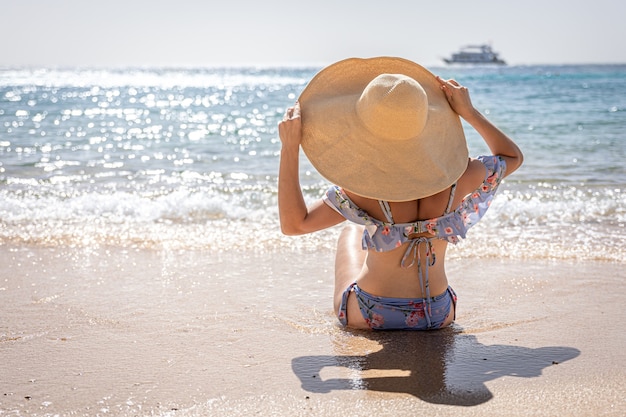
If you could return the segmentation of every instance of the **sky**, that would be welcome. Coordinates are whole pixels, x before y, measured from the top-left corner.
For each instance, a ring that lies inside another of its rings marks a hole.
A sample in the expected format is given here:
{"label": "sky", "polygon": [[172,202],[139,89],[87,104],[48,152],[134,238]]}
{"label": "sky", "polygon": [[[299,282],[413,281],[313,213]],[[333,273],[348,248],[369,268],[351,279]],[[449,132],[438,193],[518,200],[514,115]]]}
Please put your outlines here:
{"label": "sky", "polygon": [[312,0],[307,1],[247,0],[2,0],[0,4],[0,66],[58,67],[63,66],[102,67],[146,66],[297,65],[325,65],[348,57],[399,56],[427,65],[443,65],[442,59],[467,44],[489,43],[510,64],[626,63],[626,2],[614,0],[471,0],[426,1],[420,0]]}

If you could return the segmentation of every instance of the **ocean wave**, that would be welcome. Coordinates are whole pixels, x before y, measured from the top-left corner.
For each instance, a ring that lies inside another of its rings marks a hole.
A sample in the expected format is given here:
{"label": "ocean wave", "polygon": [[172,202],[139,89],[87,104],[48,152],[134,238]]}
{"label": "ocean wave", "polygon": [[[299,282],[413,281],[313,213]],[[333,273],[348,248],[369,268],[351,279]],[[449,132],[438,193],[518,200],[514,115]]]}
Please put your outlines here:
{"label": "ocean wave", "polygon": [[[226,193],[204,190],[181,188],[165,194],[144,194],[125,192],[86,192],[63,197],[42,193],[8,193],[4,189],[0,206],[0,242],[17,244],[87,246],[92,245],[113,245],[123,247],[261,251],[292,250],[315,251],[334,248],[337,233],[335,229],[297,238],[284,236],[279,231],[275,189],[260,189],[255,192],[232,190]],[[570,187],[559,189],[534,187],[525,189],[502,190],[483,220],[469,232],[468,239],[450,250],[450,257],[473,257],[579,259],[622,261],[626,258],[626,193],[615,189],[574,189]],[[322,193],[322,188],[314,187],[306,192],[310,203]]]}

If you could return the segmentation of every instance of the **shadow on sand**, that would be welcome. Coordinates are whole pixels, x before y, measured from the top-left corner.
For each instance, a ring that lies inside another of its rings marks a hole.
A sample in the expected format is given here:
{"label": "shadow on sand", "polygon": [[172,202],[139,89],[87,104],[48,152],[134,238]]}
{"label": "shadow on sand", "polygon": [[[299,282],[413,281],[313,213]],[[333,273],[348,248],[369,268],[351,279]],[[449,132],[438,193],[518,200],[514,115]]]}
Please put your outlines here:
{"label": "shadow on sand", "polygon": [[[316,393],[326,393],[336,390],[368,390],[409,394],[431,403],[464,406],[474,406],[488,401],[494,396],[484,383],[505,376],[512,376],[528,378],[541,376],[543,369],[577,357],[581,351],[570,347],[548,347],[532,348],[508,345],[484,345],[478,342],[476,337],[453,328],[430,332],[392,332],[358,333],[366,338],[379,343],[383,348],[370,354],[364,349],[364,355],[329,355],[296,357],[292,361],[292,369],[299,378],[304,390]],[[340,376],[323,379],[323,374],[331,372]],[[359,349],[349,349],[353,352]]]}

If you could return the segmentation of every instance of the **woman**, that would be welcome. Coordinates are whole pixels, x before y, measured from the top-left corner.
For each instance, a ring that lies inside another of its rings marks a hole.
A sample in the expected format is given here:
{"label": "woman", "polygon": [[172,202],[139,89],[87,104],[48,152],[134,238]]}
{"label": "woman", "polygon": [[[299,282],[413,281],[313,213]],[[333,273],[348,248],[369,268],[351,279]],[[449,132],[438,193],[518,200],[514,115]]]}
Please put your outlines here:
{"label": "woman", "polygon": [[[287,109],[284,119],[279,124],[279,135],[282,143],[278,187],[278,199],[281,230],[289,236],[310,233],[350,220],[354,225],[344,228],[339,238],[336,256],[334,310],[342,324],[358,329],[409,329],[422,330],[442,328],[454,321],[457,296],[448,284],[445,269],[445,253],[448,242],[456,243],[485,213],[501,180],[521,166],[523,156],[517,145],[473,107],[468,90],[453,80],[443,80],[417,64],[400,58],[380,57],[368,59],[347,59],[326,67],[311,80],[294,106]],[[322,199],[307,207],[299,184],[299,150],[300,146],[319,173],[334,184]],[[493,155],[470,159],[459,115],[483,137]]]}

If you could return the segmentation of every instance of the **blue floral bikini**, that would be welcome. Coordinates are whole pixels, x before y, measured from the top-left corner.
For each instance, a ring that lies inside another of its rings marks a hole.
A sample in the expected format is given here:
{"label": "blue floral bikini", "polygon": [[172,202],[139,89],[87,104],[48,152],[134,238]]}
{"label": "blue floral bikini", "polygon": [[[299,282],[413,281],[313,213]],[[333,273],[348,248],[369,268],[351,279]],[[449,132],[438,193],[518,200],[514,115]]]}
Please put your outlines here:
{"label": "blue floral bikini", "polygon": [[[456,304],[456,295],[450,286],[443,294],[434,297],[430,296],[428,273],[429,267],[434,265],[436,260],[432,245],[432,239],[441,239],[456,244],[460,238],[465,238],[467,230],[482,218],[490,205],[506,170],[505,161],[498,156],[481,156],[476,159],[482,162],[486,169],[485,179],[478,189],[464,197],[458,207],[450,212],[456,184],[452,185],[448,206],[442,216],[436,218],[408,223],[394,223],[388,202],[379,201],[381,208],[386,217],[386,221],[377,220],[353,203],[340,187],[332,186],[325,195],[324,202],[350,221],[364,226],[362,245],[364,250],[372,249],[381,252],[392,250],[408,242],[401,264],[402,268],[417,265],[418,277],[424,298],[392,298],[372,295],[360,289],[356,282],[351,284],[344,292],[338,318],[343,325],[347,325],[347,299],[350,292],[355,292],[362,315],[371,328],[379,330],[399,329],[423,330],[440,328],[451,311],[451,306]],[[423,236],[424,232],[433,236]],[[420,249],[425,245],[425,251]]]}

